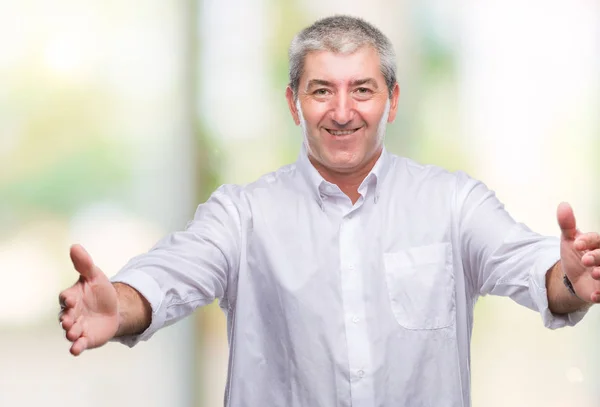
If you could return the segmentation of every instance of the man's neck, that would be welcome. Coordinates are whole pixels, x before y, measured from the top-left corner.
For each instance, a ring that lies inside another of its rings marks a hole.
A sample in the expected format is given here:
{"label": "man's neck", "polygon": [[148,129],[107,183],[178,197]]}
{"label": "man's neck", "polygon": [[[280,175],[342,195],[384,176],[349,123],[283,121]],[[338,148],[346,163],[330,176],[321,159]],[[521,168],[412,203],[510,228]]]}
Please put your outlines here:
{"label": "man's neck", "polygon": [[354,205],[360,196],[358,189],[372,169],[381,155],[382,148],[371,157],[371,158],[358,168],[348,172],[339,172],[326,167],[321,164],[309,155],[309,159],[312,164],[319,173],[325,180],[338,186],[342,192],[350,198]]}

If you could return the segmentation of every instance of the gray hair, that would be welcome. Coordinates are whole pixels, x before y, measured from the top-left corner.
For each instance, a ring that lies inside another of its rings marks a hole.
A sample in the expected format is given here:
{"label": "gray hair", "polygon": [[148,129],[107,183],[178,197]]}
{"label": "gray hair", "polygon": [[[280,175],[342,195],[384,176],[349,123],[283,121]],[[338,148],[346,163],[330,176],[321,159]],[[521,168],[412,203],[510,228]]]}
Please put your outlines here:
{"label": "gray hair", "polygon": [[377,51],[380,58],[381,71],[385,79],[390,99],[396,82],[396,69],[395,54],[391,42],[379,29],[359,18],[341,15],[320,19],[303,30],[294,37],[289,49],[289,72],[290,86],[296,100],[298,95],[299,82],[304,68],[305,56],[312,51],[330,51],[335,53],[350,54],[364,46],[371,46]]}

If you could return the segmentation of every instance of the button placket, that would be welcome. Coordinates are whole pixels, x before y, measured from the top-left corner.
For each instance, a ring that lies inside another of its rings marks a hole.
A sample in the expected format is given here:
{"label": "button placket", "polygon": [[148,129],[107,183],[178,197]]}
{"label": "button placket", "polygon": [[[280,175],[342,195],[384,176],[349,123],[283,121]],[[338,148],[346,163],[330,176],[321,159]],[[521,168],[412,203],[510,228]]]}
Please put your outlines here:
{"label": "button placket", "polygon": [[344,311],[346,316],[345,321],[348,350],[348,358],[351,380],[353,404],[361,405],[360,400],[371,398],[368,392],[372,391],[365,368],[371,365],[371,352],[369,338],[363,319],[367,313],[364,294],[363,273],[362,267],[360,219],[359,212],[347,213],[342,219],[339,238],[341,283]]}

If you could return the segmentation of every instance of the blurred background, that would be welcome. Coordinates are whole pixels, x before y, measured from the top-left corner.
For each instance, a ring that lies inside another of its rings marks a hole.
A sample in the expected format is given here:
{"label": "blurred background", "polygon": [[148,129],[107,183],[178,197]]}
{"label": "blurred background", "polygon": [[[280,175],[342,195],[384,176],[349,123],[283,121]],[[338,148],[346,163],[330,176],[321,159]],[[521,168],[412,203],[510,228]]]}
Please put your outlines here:
{"label": "blurred background", "polygon": [[[495,190],[513,216],[543,234],[558,235],[554,212],[559,202],[568,200],[574,207],[581,229],[600,231],[600,199],[597,177],[600,172],[600,3],[596,0],[453,0],[373,0],[369,1],[315,0],[144,1],[0,0],[0,339],[0,406],[222,406],[227,354],[225,320],[216,303],[132,349],[115,343],[73,359],[57,322],[58,293],[77,278],[67,255],[71,243],[82,243],[104,271],[113,276],[129,258],[149,249],[162,235],[184,227],[198,205],[221,183],[245,183],[297,158],[301,138],[288,113],[284,95],[287,78],[287,48],[294,34],[317,18],[337,13],[362,16],[390,36],[397,52],[401,98],[399,117],[388,131],[387,144],[389,151],[453,170],[463,169]],[[599,310],[594,308],[576,329],[546,330],[537,314],[503,298],[484,298],[477,303],[472,349],[473,407],[597,407],[600,403]]]}

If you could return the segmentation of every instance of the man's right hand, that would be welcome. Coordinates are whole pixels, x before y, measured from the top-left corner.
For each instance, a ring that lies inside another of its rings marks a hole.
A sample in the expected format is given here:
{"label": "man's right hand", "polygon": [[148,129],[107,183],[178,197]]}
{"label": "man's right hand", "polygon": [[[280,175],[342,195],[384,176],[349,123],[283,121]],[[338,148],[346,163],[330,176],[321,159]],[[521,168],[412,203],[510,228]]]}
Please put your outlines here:
{"label": "man's right hand", "polygon": [[81,245],[73,245],[70,251],[70,256],[75,269],[80,275],[78,281],[71,287],[61,292],[59,296],[61,310],[59,319],[69,341],[73,342],[70,351],[73,355],[77,356],[85,350],[102,346],[115,336],[119,327],[118,298],[115,288],[104,273],[94,264],[92,259]]}

